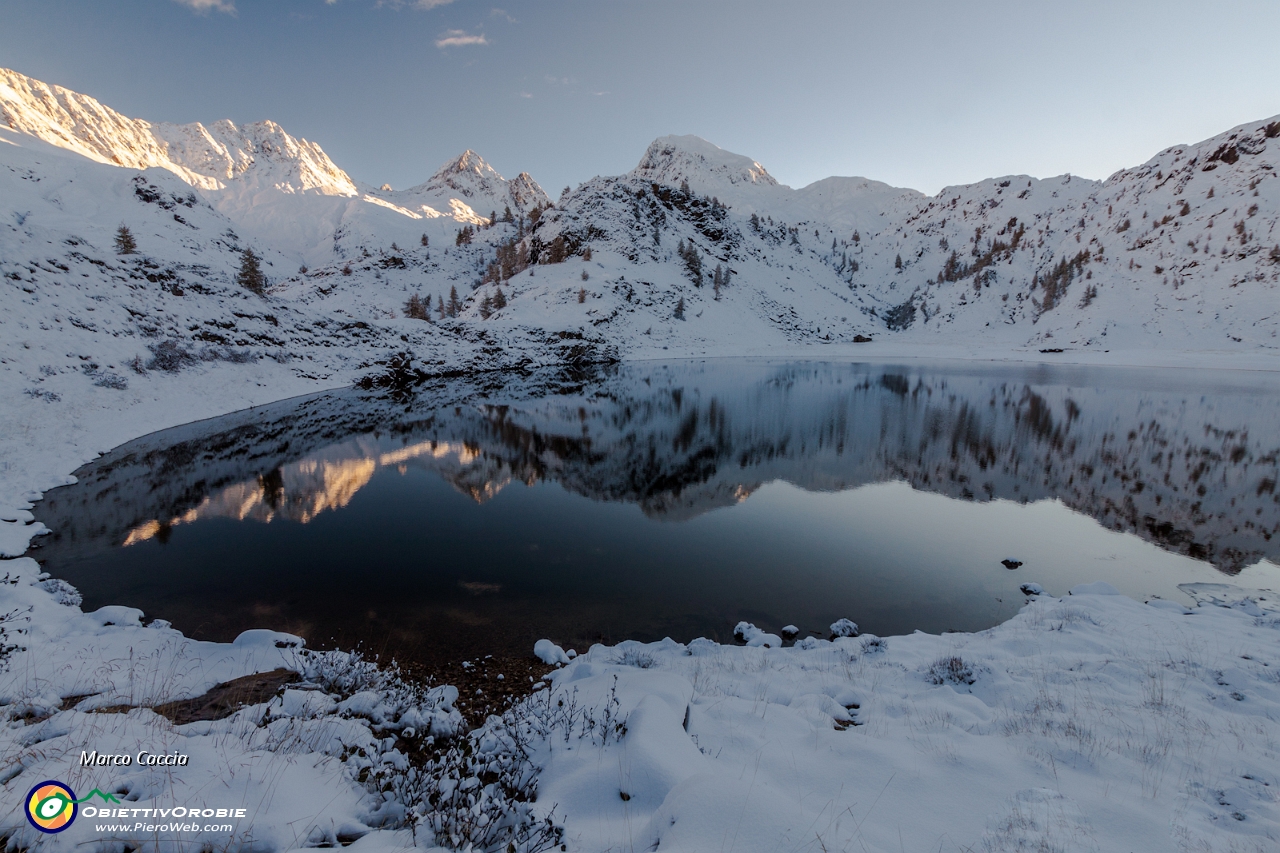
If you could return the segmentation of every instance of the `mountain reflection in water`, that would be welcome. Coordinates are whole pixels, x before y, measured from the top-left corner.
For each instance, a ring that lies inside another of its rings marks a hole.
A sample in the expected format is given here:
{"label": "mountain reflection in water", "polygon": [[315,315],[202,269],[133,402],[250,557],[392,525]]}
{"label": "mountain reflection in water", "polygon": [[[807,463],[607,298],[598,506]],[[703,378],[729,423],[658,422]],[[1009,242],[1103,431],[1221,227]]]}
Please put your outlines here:
{"label": "mountain reflection in water", "polygon": [[[387,476],[407,480],[425,473],[482,506],[516,482],[542,496],[550,483],[560,497],[535,499],[557,511],[538,516],[543,534],[585,522],[580,544],[600,532],[601,543],[694,535],[662,532],[653,522],[693,522],[714,510],[746,502],[766,484],[782,481],[808,493],[842,492],[891,481],[966,502],[1055,500],[1109,530],[1125,532],[1231,576],[1262,560],[1276,561],[1280,514],[1280,383],[1264,374],[1123,369],[712,361],[699,363],[631,364],[580,375],[552,373],[428,383],[407,400],[346,391],[293,400],[155,434],[121,447],[77,472],[79,483],[50,492],[35,511],[54,532],[40,544],[46,569],[81,586],[89,605],[129,602],[166,618],[215,606],[208,589],[190,581],[203,549],[247,572],[281,541],[222,527],[198,549],[165,558],[164,543],[178,544],[177,529],[226,522],[315,526],[323,516],[344,517]],[[512,648],[543,632],[584,640],[681,630],[723,634],[736,618],[771,617],[772,591],[753,604],[747,578],[724,608],[698,606],[680,580],[700,570],[694,550],[727,559],[737,534],[716,521],[718,542],[691,540],[689,561],[666,580],[669,596],[689,602],[619,629],[622,588],[600,587],[591,602],[577,601],[578,614],[546,615],[557,606],[511,574],[539,561],[525,545],[498,548],[502,534],[479,533],[481,552],[460,550],[448,525],[471,525],[461,510],[423,486],[386,486],[381,513],[387,518],[421,500],[424,517],[360,541],[381,572],[397,577],[453,571],[448,583],[418,590],[419,615],[386,629],[411,645],[424,635],[420,623],[441,607],[472,615],[450,617],[494,639],[524,584],[526,611]],[[172,619],[180,627],[221,637],[282,614],[227,593],[218,618]],[[906,596],[886,627],[970,628],[1005,617],[1017,603],[1015,595],[979,612],[939,611],[911,622]],[[881,533],[880,554],[901,550],[906,538],[944,535],[946,504],[903,498],[902,513],[939,513]],[[289,532],[288,569],[275,560],[257,567],[256,577],[299,574],[322,562],[304,534]],[[365,630],[295,605],[292,623],[351,639]],[[591,570],[644,575],[651,559],[683,561],[680,549],[639,557],[644,548]],[[803,534],[790,577],[815,597],[812,619],[821,618],[831,591],[806,575]],[[510,511],[492,507],[486,522],[514,532],[539,513],[512,497]],[[356,602],[343,590],[343,605],[369,612],[410,605],[395,591]],[[816,506],[792,524],[828,532],[847,523]],[[836,613],[866,621],[866,589]],[[600,505],[637,506],[646,518],[624,521]],[[956,554],[957,564],[995,562],[996,555]],[[108,564],[117,575],[111,583],[93,580]],[[853,553],[849,572],[874,559]],[[122,582],[139,597],[118,600]],[[414,569],[429,554],[440,566]],[[912,565],[894,568],[908,583]]]}

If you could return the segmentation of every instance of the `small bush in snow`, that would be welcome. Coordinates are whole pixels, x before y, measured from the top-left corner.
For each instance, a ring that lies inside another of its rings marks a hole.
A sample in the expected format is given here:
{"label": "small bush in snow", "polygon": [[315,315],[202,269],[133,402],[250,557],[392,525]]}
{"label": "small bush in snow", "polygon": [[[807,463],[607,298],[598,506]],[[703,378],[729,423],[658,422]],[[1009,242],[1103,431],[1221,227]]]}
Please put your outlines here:
{"label": "small bush in snow", "polygon": [[172,373],[178,372],[185,367],[198,363],[200,359],[194,354],[186,349],[176,340],[166,340],[157,344],[149,345],[153,357],[144,365],[148,369],[159,370]]}
{"label": "small bush in snow", "polygon": [[13,652],[25,650],[25,647],[14,641],[24,630],[18,626],[30,622],[32,607],[26,608],[16,608],[0,615],[0,672],[8,671],[8,659]]}
{"label": "small bush in snow", "polygon": [[224,361],[237,364],[251,363],[257,360],[256,354],[248,350],[238,350],[230,348],[208,347],[199,354],[202,361]]}
{"label": "small bush in snow", "polygon": [[50,578],[36,584],[35,586],[50,594],[59,605],[79,607],[83,601],[82,596],[77,589],[62,579]]}
{"label": "small bush in snow", "polygon": [[873,636],[869,636],[863,640],[861,645],[863,654],[874,654],[887,652],[888,644],[887,639]]}
{"label": "small bush in snow", "polygon": [[336,650],[321,652],[303,650],[301,657],[303,677],[327,692],[346,698],[363,691],[385,687],[389,675],[381,670],[376,661],[366,659],[360,651],[345,652]]}
{"label": "small bush in snow", "polygon": [[134,358],[124,363],[129,368],[139,375],[146,375],[147,369],[143,361],[141,356],[135,356]]}
{"label": "small bush in snow", "polygon": [[621,665],[630,666],[645,669],[650,668],[655,665],[656,661],[652,655],[639,649],[631,648],[624,649],[616,658],[614,662]]}
{"label": "small bush in snow", "polygon": [[434,842],[450,849],[494,853],[540,853],[561,845],[565,829],[555,821],[553,806],[548,817],[536,817],[531,804],[536,800],[538,767],[532,761],[535,744],[560,736],[605,744],[626,736],[626,720],[620,714],[615,684],[603,707],[590,709],[578,704],[576,691],[566,696],[553,697],[553,691],[543,691],[488,720],[480,730],[440,746],[424,764],[401,772],[383,774],[387,794],[407,807],[406,821],[417,835],[419,830],[431,833]]}
{"label": "small bush in snow", "polygon": [[936,685],[941,685],[946,683],[972,685],[976,680],[971,666],[957,656],[947,656],[938,659],[928,668],[928,675],[930,682]]}
{"label": "small bush in snow", "polygon": [[123,377],[113,374],[105,374],[94,383],[96,386],[118,390],[126,390],[128,386],[127,380]]}

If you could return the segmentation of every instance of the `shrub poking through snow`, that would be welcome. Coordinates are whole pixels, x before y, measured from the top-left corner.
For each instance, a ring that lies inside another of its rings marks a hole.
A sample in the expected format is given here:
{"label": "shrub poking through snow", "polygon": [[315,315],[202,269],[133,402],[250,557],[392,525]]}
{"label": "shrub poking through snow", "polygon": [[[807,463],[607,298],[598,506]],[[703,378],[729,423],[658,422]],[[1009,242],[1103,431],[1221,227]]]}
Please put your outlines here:
{"label": "shrub poking through snow", "polygon": [[976,680],[971,666],[957,656],[945,656],[936,660],[928,669],[928,675],[930,682],[936,685],[940,685],[948,683],[970,685],[974,684]]}
{"label": "shrub poking through snow", "polygon": [[621,715],[616,680],[603,706],[591,709],[578,704],[576,691],[567,695],[544,690],[497,716],[491,716],[482,728],[441,745],[428,744],[435,752],[422,764],[401,772],[382,771],[384,793],[407,807],[405,822],[412,827],[416,839],[419,832],[428,833],[434,842],[450,849],[509,853],[541,853],[562,845],[565,828],[556,820],[554,804],[545,817],[537,817],[531,804],[536,800],[539,768],[531,760],[538,745],[554,738],[577,739],[604,746],[627,735],[626,719]]}
{"label": "shrub poking through snow", "polygon": [[617,664],[645,669],[653,667],[656,662],[654,657],[650,654],[640,649],[632,647],[628,647],[621,650],[614,660]]}
{"label": "shrub poking through snow", "polygon": [[886,639],[874,636],[869,636],[863,639],[861,646],[863,654],[878,654],[886,652],[888,647],[888,642]]}
{"label": "shrub poking through snow", "polygon": [[201,359],[174,340],[166,340],[156,344],[148,346],[152,353],[152,357],[145,365],[146,369],[177,373],[185,367],[198,363]]}
{"label": "shrub poking through snow", "polygon": [[830,630],[832,638],[850,637],[850,638],[859,636],[860,632],[857,624],[851,620],[842,617],[830,625]]}
{"label": "shrub poking through snow", "polygon": [[[31,608],[16,608],[0,615],[0,673],[8,670],[8,659],[14,651],[23,651],[25,647],[13,641],[25,631],[20,625],[29,623],[31,619]],[[8,582],[8,574],[4,578]]]}

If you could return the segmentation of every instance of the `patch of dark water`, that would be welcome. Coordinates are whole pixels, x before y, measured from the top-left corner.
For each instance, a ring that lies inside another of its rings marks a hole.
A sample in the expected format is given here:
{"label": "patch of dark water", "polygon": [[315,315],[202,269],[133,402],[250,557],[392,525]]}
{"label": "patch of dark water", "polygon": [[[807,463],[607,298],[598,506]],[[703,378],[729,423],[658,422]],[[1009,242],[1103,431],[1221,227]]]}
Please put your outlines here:
{"label": "patch of dark water", "polygon": [[710,361],[616,366],[591,373],[552,373],[427,383],[406,397],[350,390],[280,403],[139,438],[78,471],[79,483],[47,493],[36,515],[53,530],[35,552],[47,571],[78,586],[87,606],[134,605],[198,638],[228,640],[247,628],[268,627],[300,633],[314,646],[354,646],[431,666],[489,655],[524,656],[541,636],[581,649],[594,642],[707,636],[727,643],[742,618],[775,632],[788,622],[819,636],[841,616],[878,635],[984,629],[1009,617],[1025,602],[1019,585],[1032,581],[1059,595],[1075,584],[1106,579],[1129,595],[1181,599],[1176,584],[1244,574],[1245,585],[1266,586],[1280,557],[1280,383],[1264,374],[1090,368]]}

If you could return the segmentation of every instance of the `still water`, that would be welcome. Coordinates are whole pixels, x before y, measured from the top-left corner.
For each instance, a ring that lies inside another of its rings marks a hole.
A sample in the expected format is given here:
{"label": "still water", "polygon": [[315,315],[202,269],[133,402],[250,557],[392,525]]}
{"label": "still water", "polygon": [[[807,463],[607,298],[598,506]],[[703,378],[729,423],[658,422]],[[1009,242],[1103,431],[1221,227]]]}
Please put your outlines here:
{"label": "still water", "polygon": [[1106,579],[1128,595],[1187,601],[1177,584],[1200,580],[1280,588],[1280,379],[1249,372],[933,364],[783,363],[739,360],[632,364],[581,373],[553,372],[436,382],[394,396],[351,390],[297,399],[153,434],[117,449],[77,472],[79,483],[49,492],[35,512],[52,530],[35,553],[49,572],[78,586],[88,607],[133,605],[195,637],[228,640],[247,627],[270,627],[302,634],[312,646],[354,645],[425,661],[527,651],[540,636],[583,649],[592,642],[706,636],[726,641],[740,618],[775,632],[788,622],[819,635],[839,616],[879,635],[983,629],[1012,616],[1025,601],[1018,586],[1033,581],[1060,595],[1077,583]]}

